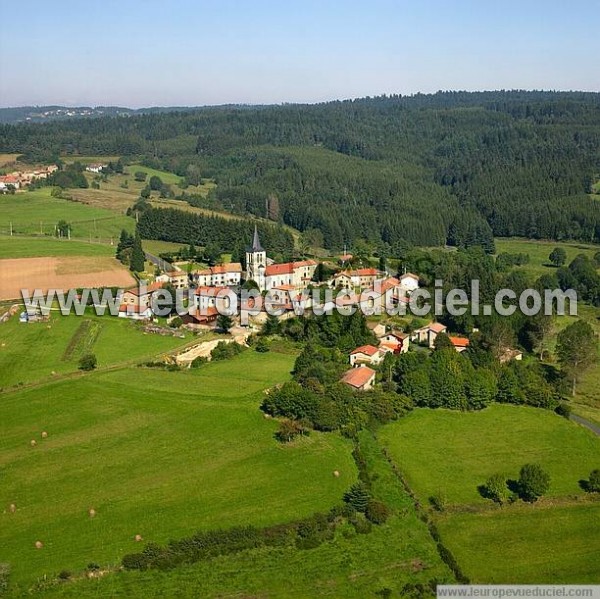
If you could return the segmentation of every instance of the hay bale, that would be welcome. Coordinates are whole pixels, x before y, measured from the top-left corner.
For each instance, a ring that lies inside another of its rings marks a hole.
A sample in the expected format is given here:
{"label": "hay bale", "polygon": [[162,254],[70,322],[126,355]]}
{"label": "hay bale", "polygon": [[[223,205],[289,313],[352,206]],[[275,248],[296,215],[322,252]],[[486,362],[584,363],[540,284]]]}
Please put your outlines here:
{"label": "hay bale", "polygon": [[88,511],[90,518],[94,518],[97,512],[96,511],[94,508],[90,508]]}
{"label": "hay bale", "polygon": [[35,542],[35,547],[36,549],[40,549],[43,548],[43,543],[39,540]]}
{"label": "hay bale", "polygon": [[9,507],[10,514],[11,513],[15,513],[17,508],[16,509],[16,505],[13,503],[11,503]]}
{"label": "hay bale", "polygon": [[335,476],[336,478],[340,476],[340,472],[337,470],[333,471],[334,478]]}
{"label": "hay bale", "polygon": [[31,447],[35,447],[37,445],[37,441],[33,439],[30,442]]}
{"label": "hay bale", "polygon": [[44,439],[48,437],[48,433],[46,431],[42,431],[41,433],[41,437]]}
{"label": "hay bale", "polygon": [[136,542],[141,542],[143,539],[141,535],[137,534],[136,534],[134,538]]}

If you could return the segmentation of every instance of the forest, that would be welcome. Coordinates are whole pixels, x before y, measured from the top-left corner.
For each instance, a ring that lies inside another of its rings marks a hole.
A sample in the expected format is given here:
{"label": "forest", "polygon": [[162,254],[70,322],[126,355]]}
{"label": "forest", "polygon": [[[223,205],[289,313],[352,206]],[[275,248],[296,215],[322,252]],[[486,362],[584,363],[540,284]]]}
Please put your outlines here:
{"label": "forest", "polygon": [[0,150],[23,153],[23,161],[57,161],[61,155],[115,155],[176,173],[184,179],[212,178],[217,184],[208,199],[188,198],[189,203],[204,201],[215,207],[239,214],[265,217],[301,230],[321,229],[326,248],[338,249],[364,239],[373,243],[381,253],[393,253],[395,244],[479,246],[493,253],[493,236],[599,241],[600,237],[600,203],[589,195],[600,174],[600,93],[500,91],[496,92],[444,92],[406,97],[395,95],[310,105],[228,106],[134,115],[0,126]]}

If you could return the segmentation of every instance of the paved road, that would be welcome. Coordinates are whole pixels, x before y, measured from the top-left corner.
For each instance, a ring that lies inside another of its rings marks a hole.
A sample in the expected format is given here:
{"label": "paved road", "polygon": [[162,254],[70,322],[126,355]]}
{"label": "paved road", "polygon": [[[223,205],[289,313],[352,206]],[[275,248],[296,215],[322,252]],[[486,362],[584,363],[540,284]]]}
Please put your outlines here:
{"label": "paved road", "polygon": [[600,436],[600,426],[586,419],[574,414],[570,414],[570,419],[575,422],[593,431],[596,435]]}

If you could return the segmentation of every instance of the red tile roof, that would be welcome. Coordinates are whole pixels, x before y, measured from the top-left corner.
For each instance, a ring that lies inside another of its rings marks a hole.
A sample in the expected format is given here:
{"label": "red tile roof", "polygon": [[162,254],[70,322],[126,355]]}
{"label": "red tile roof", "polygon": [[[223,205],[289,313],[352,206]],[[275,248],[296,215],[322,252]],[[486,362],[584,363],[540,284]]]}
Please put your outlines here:
{"label": "red tile roof", "polygon": [[377,269],[373,268],[363,268],[361,269],[355,270],[351,272],[351,275],[362,277],[371,276],[378,276],[380,273]]}
{"label": "red tile roof", "polygon": [[230,263],[215,266],[210,269],[213,274],[224,274],[232,272],[242,272],[242,267],[240,263]]}
{"label": "red tile roof", "polygon": [[375,375],[375,371],[369,367],[363,366],[364,367],[355,368],[350,370],[345,373],[341,380],[345,383],[357,389],[361,388]]}
{"label": "red tile roof", "polygon": [[449,336],[449,339],[451,343],[452,343],[454,347],[468,347],[469,345],[469,340],[468,338],[453,336]]}
{"label": "red tile roof", "polygon": [[378,353],[379,350],[375,347],[371,345],[364,345],[359,347],[358,347],[351,352],[351,355],[361,353],[369,356],[373,356]]}
{"label": "red tile roof", "polygon": [[293,263],[285,263],[283,264],[276,264],[268,265],[265,270],[266,276],[281,275],[286,274],[293,274]]}
{"label": "red tile roof", "polygon": [[445,331],[448,330],[446,326],[440,323],[434,322],[433,322],[428,325],[429,329],[436,333],[440,333]]}

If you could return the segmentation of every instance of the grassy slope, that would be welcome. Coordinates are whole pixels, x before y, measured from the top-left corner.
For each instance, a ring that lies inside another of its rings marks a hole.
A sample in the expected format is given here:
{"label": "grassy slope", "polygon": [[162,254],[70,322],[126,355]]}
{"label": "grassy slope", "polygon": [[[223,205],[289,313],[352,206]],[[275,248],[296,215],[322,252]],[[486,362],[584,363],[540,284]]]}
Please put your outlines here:
{"label": "grassy slope", "polygon": [[596,252],[600,251],[600,245],[595,245],[578,242],[562,242],[535,240],[529,240],[517,238],[495,238],[496,253],[508,252],[528,254],[530,258],[529,264],[516,268],[532,274],[535,278],[547,273],[555,272],[556,269],[550,263],[548,259],[549,255],[555,247],[562,247],[567,252],[567,264],[573,260],[578,254],[582,253],[592,257]]}
{"label": "grassy slope", "polygon": [[59,239],[51,237],[27,237],[0,235],[0,258],[19,258],[65,256],[114,256],[116,247],[109,244],[97,243],[82,240],[75,240]]}
{"label": "grassy slope", "polygon": [[419,409],[404,419],[385,428],[380,435],[381,442],[387,446],[397,464],[406,474],[410,485],[423,501],[442,490],[451,504],[483,504],[487,502],[478,493],[477,486],[483,484],[494,473],[500,472],[509,477],[517,478],[520,466],[528,462],[537,462],[549,471],[552,479],[550,495],[558,496],[582,493],[577,482],[588,475],[600,458],[600,438],[551,412],[527,407],[494,404],[483,411],[465,413],[442,410]]}
{"label": "grassy slope", "polygon": [[425,525],[418,517],[412,504],[371,435],[365,431],[361,435],[361,447],[373,477],[373,493],[391,507],[395,513],[385,525],[375,527],[369,535],[356,535],[351,527],[342,527],[333,542],[328,542],[313,550],[301,551],[291,548],[250,551],[164,572],[123,572],[107,576],[100,580],[82,580],[74,583],[57,585],[43,595],[52,597],[125,596],[132,598],[165,597],[212,597],[235,596],[276,597],[338,597],[362,599],[373,596],[383,588],[389,588],[397,597],[406,582],[453,581],[452,575],[441,561]]}
{"label": "grassy slope", "polygon": [[96,240],[102,239],[106,240],[112,237],[117,240],[122,228],[133,229],[134,223],[133,219],[106,209],[87,206],[78,202],[52,197],[49,188],[40,189],[12,195],[0,196],[0,211],[1,215],[0,232],[5,235],[10,233],[10,221],[15,233],[26,234],[43,234],[52,236],[57,222],[62,219],[72,224],[71,237]]}
{"label": "grassy slope", "polygon": [[597,583],[600,573],[598,558],[600,551],[600,507],[597,503],[566,506],[534,506],[526,505],[476,514],[453,514],[442,518],[438,524],[439,530],[471,581],[480,583],[525,584],[574,584]]}
{"label": "grassy slope", "polygon": [[[208,365],[199,371],[176,373],[131,369],[90,375],[80,379],[51,385],[44,388],[4,395],[0,404],[0,418],[8,433],[0,441],[0,462],[3,474],[0,505],[14,502],[20,507],[16,514],[0,513],[0,560],[12,563],[14,583],[30,581],[43,573],[55,574],[62,568],[83,569],[91,560],[103,564],[116,563],[124,553],[140,548],[132,539],[138,533],[148,541],[164,542],[200,529],[248,523],[263,525],[297,518],[333,505],[356,476],[348,442],[336,435],[315,434],[289,446],[282,446],[273,439],[276,422],[264,419],[258,409],[262,389],[288,377],[294,356],[276,353],[260,354],[249,351],[232,360]],[[35,550],[33,544],[39,537],[45,544],[43,550]],[[92,506],[99,512],[92,520],[86,511]],[[37,437],[40,445],[29,448],[29,439]],[[41,429],[50,432],[47,441],[39,438]],[[341,471],[339,479],[331,476],[334,469]]]}
{"label": "grassy slope", "polygon": [[[17,316],[12,317],[8,322],[0,324],[0,387],[7,387],[17,384],[51,379],[53,370],[57,375],[77,371],[79,355],[75,353],[70,359],[64,359],[65,351],[84,318],[73,315],[64,317],[58,313],[53,312],[49,323],[20,323]],[[173,349],[190,341],[192,337],[188,333],[185,339],[144,333],[139,326],[129,320],[108,316],[85,316],[100,323],[100,332],[90,349],[97,355],[99,368],[121,362],[153,355]]]}

